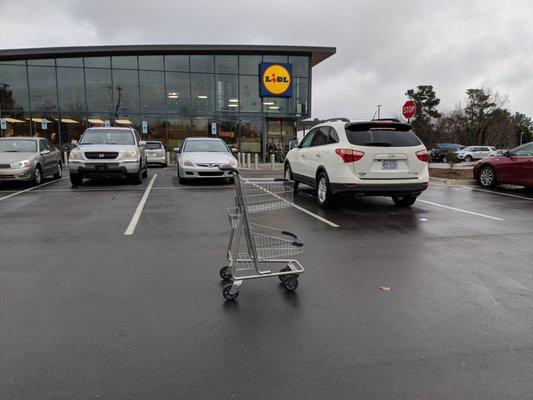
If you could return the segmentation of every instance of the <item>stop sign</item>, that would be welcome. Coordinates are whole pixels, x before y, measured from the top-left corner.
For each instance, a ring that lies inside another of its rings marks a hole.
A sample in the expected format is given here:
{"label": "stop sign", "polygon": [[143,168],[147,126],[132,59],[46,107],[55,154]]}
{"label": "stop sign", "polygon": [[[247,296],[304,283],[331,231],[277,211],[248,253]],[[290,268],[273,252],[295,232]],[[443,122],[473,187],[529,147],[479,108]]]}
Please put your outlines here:
{"label": "stop sign", "polygon": [[404,104],[402,110],[403,116],[407,119],[413,118],[415,116],[416,112],[416,105],[414,101],[412,100],[407,100]]}

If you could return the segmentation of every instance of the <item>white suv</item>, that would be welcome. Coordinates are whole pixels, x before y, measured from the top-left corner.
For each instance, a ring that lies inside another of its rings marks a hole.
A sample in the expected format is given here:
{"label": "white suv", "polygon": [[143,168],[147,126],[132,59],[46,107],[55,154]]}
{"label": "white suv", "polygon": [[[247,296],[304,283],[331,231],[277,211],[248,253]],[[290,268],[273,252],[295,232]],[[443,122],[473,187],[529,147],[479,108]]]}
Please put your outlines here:
{"label": "white suv", "polygon": [[468,146],[457,152],[457,157],[461,160],[468,162],[475,160],[482,159],[486,157],[498,155],[502,153],[494,147],[488,146]]}
{"label": "white suv", "polygon": [[295,180],[295,189],[300,182],[316,187],[316,200],[321,207],[329,206],[334,195],[342,193],[351,193],[361,196],[390,196],[396,205],[406,207],[412,205],[420,193],[427,189],[429,180],[428,163],[428,153],[424,145],[412,130],[411,125],[395,120],[379,120],[352,122],[346,119],[323,122],[311,129],[298,145],[288,152],[284,163],[285,178]]}

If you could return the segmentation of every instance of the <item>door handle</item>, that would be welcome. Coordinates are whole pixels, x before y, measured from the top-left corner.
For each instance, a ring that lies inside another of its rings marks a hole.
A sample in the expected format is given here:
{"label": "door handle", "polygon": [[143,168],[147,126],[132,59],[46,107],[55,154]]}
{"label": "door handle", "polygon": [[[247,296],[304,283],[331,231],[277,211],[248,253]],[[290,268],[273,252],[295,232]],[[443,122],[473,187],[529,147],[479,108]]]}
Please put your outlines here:
{"label": "door handle", "polygon": [[305,158],[305,155],[304,154],[300,154],[300,157]]}
{"label": "door handle", "polygon": [[317,157],[321,157],[321,154],[317,153],[319,154],[316,154]]}

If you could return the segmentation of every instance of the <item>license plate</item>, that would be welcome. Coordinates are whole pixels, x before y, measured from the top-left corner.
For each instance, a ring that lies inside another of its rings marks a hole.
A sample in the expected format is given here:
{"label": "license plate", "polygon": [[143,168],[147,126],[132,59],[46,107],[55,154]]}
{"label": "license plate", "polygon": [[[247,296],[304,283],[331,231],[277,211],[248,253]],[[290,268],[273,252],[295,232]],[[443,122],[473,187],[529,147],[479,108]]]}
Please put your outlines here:
{"label": "license plate", "polygon": [[382,164],[383,169],[397,169],[398,167],[397,160],[384,160],[383,159]]}
{"label": "license plate", "polygon": [[98,170],[106,170],[108,169],[108,165],[106,164],[97,164],[96,166],[95,164],[95,169]]}

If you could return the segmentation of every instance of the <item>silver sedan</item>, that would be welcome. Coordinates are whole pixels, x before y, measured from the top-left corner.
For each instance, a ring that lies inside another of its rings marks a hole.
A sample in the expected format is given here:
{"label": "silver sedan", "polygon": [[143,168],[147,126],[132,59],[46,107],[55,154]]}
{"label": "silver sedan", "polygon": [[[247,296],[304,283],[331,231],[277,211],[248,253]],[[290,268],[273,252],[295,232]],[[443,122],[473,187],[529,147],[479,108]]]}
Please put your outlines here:
{"label": "silver sedan", "polygon": [[25,137],[8,137],[4,138],[0,138],[0,181],[28,181],[35,185],[41,184],[43,177],[51,176],[56,179],[62,178],[62,164],[60,152],[45,138]]}
{"label": "silver sedan", "polygon": [[186,138],[181,149],[177,149],[178,155],[178,177],[179,183],[183,184],[186,180],[191,179],[221,178],[232,179],[232,173],[229,171],[220,171],[217,166],[228,164],[233,167],[238,168],[238,162],[224,141],[217,138]]}

